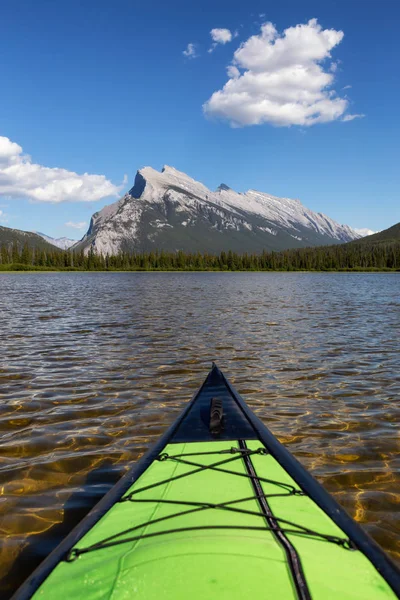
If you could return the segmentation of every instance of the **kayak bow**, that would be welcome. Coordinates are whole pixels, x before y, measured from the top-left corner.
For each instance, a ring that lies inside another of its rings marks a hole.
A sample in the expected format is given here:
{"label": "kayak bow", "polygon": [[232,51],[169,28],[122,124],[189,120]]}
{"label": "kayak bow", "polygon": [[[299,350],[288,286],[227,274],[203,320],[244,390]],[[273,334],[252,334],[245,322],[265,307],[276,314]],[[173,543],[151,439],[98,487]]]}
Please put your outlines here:
{"label": "kayak bow", "polygon": [[177,420],[155,445],[110,491],[34,572],[15,594],[13,600],[38,599],[102,599],[175,600],[260,598],[313,600],[318,599],[378,600],[400,598],[400,571],[384,552],[338,504],[256,417],[217,367],[213,366],[205,382]]}

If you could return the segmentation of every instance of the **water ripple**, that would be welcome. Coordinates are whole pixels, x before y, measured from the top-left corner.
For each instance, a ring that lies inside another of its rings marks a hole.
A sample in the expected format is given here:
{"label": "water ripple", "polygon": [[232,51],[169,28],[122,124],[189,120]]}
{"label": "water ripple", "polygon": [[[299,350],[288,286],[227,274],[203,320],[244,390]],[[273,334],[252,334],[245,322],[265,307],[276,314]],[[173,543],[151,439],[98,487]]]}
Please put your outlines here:
{"label": "water ripple", "polygon": [[352,515],[394,558],[400,561],[400,471],[399,400],[400,278],[394,274],[222,273],[64,273],[0,274],[0,494],[0,572],[2,597],[8,597],[34,567],[171,423],[205,377],[212,360],[217,360],[256,413]]}

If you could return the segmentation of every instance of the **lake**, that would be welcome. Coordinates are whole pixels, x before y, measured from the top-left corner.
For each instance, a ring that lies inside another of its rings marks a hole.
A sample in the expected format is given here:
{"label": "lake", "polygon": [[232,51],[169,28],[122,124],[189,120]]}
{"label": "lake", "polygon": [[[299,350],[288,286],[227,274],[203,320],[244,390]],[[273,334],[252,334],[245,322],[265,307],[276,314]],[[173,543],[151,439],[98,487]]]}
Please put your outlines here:
{"label": "lake", "polygon": [[214,359],[259,417],[367,531],[400,563],[400,274],[381,273],[0,273],[0,528],[1,532],[0,571],[2,597],[6,598],[126,470],[170,424],[203,381]]}

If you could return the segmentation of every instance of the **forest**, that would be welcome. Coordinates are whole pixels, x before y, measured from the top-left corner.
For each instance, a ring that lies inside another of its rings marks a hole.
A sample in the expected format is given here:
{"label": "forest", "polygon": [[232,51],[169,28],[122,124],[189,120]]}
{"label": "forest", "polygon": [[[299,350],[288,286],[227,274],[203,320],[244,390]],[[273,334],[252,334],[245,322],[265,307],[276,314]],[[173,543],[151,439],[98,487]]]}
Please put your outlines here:
{"label": "forest", "polygon": [[400,270],[400,241],[379,241],[367,243],[364,241],[330,246],[294,249],[278,252],[264,251],[259,254],[224,252],[219,254],[154,251],[155,252],[122,252],[116,255],[100,255],[91,250],[87,253],[68,251],[35,249],[26,244],[21,248],[17,243],[0,246],[0,271],[46,270],[95,271],[250,271],[307,271]]}

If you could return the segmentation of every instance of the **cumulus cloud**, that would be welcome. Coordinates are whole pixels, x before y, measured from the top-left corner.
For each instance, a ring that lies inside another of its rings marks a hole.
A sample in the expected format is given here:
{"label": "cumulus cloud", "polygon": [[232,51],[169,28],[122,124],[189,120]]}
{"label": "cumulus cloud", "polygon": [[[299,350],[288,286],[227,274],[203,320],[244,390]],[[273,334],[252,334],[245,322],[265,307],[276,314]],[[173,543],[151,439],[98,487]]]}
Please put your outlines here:
{"label": "cumulus cloud", "polygon": [[117,196],[123,186],[116,186],[103,175],[93,175],[86,173],[81,175],[61,168],[49,168],[32,162],[30,156],[24,154],[21,146],[8,138],[0,136],[0,194],[12,198],[27,198],[35,202],[43,202],[58,203],[68,201],[90,202],[113,196]]}
{"label": "cumulus cloud", "polygon": [[[315,18],[306,23],[287,28],[281,35],[271,22],[264,23],[259,34],[252,36],[235,51],[231,66],[236,68],[227,70],[229,79],[222,89],[213,93],[211,97],[202,107],[206,115],[228,120],[232,126],[243,126],[269,123],[278,126],[289,126],[293,125],[306,126],[336,120],[343,116],[348,106],[348,101],[337,96],[331,88],[335,77],[329,70],[332,66],[332,61],[324,68],[323,61],[331,58],[331,50],[340,43],[344,36],[343,32],[332,29],[323,30]],[[239,68],[244,72],[238,75]]]}
{"label": "cumulus cloud", "polygon": [[219,43],[223,45],[229,42],[238,35],[236,31],[234,35],[229,29],[223,28],[215,28],[210,31],[211,36],[213,43],[207,52],[212,53]]}
{"label": "cumulus cloud", "polygon": [[79,230],[85,229],[87,226],[87,222],[83,221],[84,222],[75,222],[69,221],[65,223],[65,226],[73,228]]}
{"label": "cumulus cloud", "polygon": [[240,76],[240,72],[238,68],[237,67],[233,65],[229,65],[227,68],[227,74],[229,78],[234,79],[238,78]]}
{"label": "cumulus cloud", "polygon": [[8,221],[7,215],[5,214],[3,210],[0,210],[0,223],[7,223]]}
{"label": "cumulus cloud", "polygon": [[195,44],[191,43],[190,42],[187,46],[187,48],[182,52],[184,56],[190,59],[193,59],[198,57]]}
{"label": "cumulus cloud", "polygon": [[232,40],[232,34],[230,30],[225,28],[215,28],[210,31],[211,39],[216,43],[224,44],[223,45]]}
{"label": "cumulus cloud", "polygon": [[363,118],[366,116],[363,114],[348,114],[343,117],[342,121],[345,122],[351,121],[357,118]]}

